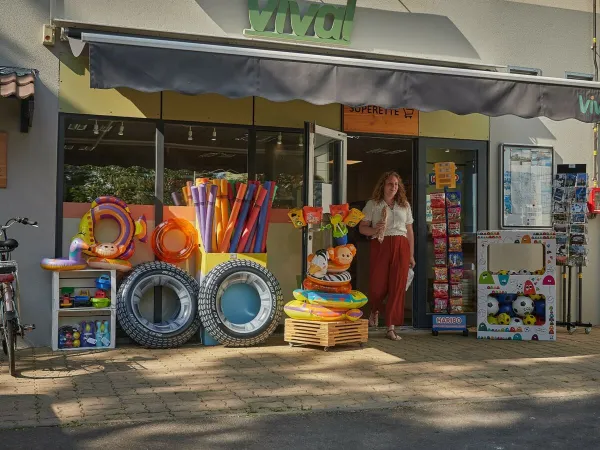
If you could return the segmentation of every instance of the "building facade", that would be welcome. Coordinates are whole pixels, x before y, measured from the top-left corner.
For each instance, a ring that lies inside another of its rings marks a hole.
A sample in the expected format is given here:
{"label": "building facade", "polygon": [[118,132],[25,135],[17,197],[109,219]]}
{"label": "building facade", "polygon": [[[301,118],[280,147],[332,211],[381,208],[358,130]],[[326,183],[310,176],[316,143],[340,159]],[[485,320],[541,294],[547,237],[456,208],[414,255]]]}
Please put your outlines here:
{"label": "building facade", "polygon": [[[543,118],[523,119],[515,116],[489,117],[476,114],[461,116],[445,111],[371,110],[352,111],[338,104],[316,106],[302,101],[279,103],[256,97],[233,99],[214,94],[190,96],[170,91],[146,93],[126,88],[91,89],[88,52],[61,38],[61,29],[82,30],[271,49],[308,51],[324,55],[347,53],[353,56],[484,70],[514,67],[538,69],[543,76],[565,78],[568,73],[591,74],[594,69],[590,47],[593,19],[588,2],[495,0],[467,1],[358,0],[354,14],[353,27],[346,43],[289,38],[290,19],[279,36],[248,33],[258,27],[248,19],[253,1],[185,0],[168,3],[153,0],[115,3],[108,0],[6,1],[0,21],[0,66],[37,69],[33,123],[26,134],[20,131],[20,103],[11,99],[0,99],[0,130],[8,133],[7,188],[0,190],[3,218],[26,216],[40,221],[40,229],[14,229],[13,234],[21,243],[14,255],[20,264],[23,297],[21,308],[24,322],[36,322],[37,330],[31,335],[34,345],[50,345],[51,277],[38,266],[42,257],[64,254],[91,199],[109,184],[130,180],[133,185],[120,187],[135,212],[147,215],[149,226],[171,215],[185,215],[171,198],[178,181],[201,172],[226,171],[247,178],[279,178],[280,194],[269,233],[269,266],[288,294],[296,286],[302,265],[302,236],[287,223],[286,209],[302,205],[301,183],[304,173],[303,128],[306,121],[348,133],[348,201],[357,206],[366,200],[379,171],[390,168],[400,171],[421,224],[417,231],[417,264],[426,268],[430,256],[425,210],[420,194],[430,188],[426,181],[419,186],[419,175],[428,176],[433,162],[451,158],[461,167],[463,196],[472,200],[465,206],[471,234],[480,229],[498,229],[501,225],[501,199],[500,144],[505,143],[554,147],[556,162],[586,164],[591,175],[593,164],[593,126],[571,119],[558,122]],[[596,221],[590,221],[590,261],[584,272],[583,317],[596,324],[600,319],[600,307],[597,303],[599,251],[593,245],[599,235]],[[427,291],[415,292],[408,324],[427,327]],[[367,262],[358,259],[355,276],[360,289],[367,289]],[[164,167],[156,166],[156,128],[164,134]],[[56,27],[55,45],[43,45],[43,26],[52,22]],[[150,246],[139,245],[133,263],[152,259]],[[156,176],[160,172],[162,197],[156,203]],[[330,0],[328,4],[343,7],[346,1]],[[263,8],[280,2],[257,2]],[[357,237],[359,252],[367,246]],[[173,77],[177,77],[177,67],[168,68]],[[470,258],[475,261],[476,251],[473,246]],[[425,274],[419,280],[430,285]],[[109,240],[112,230],[104,230]]]}

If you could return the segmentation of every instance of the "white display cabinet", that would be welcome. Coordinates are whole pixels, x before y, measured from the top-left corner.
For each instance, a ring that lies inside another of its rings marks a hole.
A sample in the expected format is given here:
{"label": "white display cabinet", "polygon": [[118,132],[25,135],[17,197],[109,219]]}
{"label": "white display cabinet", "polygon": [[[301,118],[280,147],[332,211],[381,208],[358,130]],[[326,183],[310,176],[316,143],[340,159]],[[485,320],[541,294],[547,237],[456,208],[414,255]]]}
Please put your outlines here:
{"label": "white display cabinet", "polygon": [[[57,351],[88,351],[114,349],[116,340],[116,286],[117,282],[115,270],[105,270],[88,269],[72,271],[53,272],[52,293],[52,350]],[[110,345],[99,347],[77,347],[59,348],[59,329],[63,326],[79,324],[84,321],[109,321]],[[111,282],[111,286],[109,295],[110,305],[104,308],[98,308],[93,306],[61,308],[61,288],[74,288],[76,293],[81,290],[88,290],[92,298],[97,290],[95,280],[102,275],[109,275]]]}

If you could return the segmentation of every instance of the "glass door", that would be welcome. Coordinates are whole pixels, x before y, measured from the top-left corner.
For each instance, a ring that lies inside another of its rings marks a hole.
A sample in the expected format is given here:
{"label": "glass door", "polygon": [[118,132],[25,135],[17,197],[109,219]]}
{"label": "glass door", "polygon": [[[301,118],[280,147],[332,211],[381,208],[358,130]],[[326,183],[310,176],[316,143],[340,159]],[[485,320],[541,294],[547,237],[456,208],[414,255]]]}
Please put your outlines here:
{"label": "glass door", "polygon": [[[347,177],[347,135],[338,131],[329,129],[307,122],[305,126],[305,143],[306,149],[304,197],[306,206],[322,207],[324,214],[328,213],[330,205],[346,203]],[[302,274],[306,274],[306,262],[307,256],[317,250],[331,246],[331,233],[322,231],[317,226],[304,227],[303,244],[303,257]]]}
{"label": "glass door", "polygon": [[456,163],[457,177],[456,189],[450,189],[461,193],[460,231],[461,230],[464,273],[462,283],[463,307],[470,325],[475,324],[477,311],[476,266],[477,255],[476,240],[476,232],[487,228],[488,181],[487,177],[488,157],[488,143],[481,141],[469,141],[446,139],[420,139],[418,155],[418,192],[415,204],[416,214],[416,252],[417,256],[416,285],[417,292],[414,302],[416,322],[415,326],[419,328],[431,328],[431,316],[434,310],[433,282],[434,278],[434,242],[431,231],[432,219],[432,209],[428,206],[431,193],[444,191],[435,188],[434,164],[438,162],[452,162]]}

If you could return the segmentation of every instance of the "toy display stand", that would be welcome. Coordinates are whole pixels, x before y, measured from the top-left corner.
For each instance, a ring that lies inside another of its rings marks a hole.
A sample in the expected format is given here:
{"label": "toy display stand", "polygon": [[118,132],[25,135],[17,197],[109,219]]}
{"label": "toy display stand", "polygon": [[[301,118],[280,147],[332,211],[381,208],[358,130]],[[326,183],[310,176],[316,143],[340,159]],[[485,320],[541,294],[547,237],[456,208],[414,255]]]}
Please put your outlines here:
{"label": "toy display stand", "polygon": [[[116,345],[116,284],[116,270],[104,270],[86,269],[84,270],[53,272],[52,291],[52,351],[85,351],[114,349]],[[100,347],[84,346],[59,348],[59,328],[66,325],[76,324],[84,321],[109,321],[110,345]],[[93,306],[77,307],[61,307],[61,289],[66,288],[89,290],[92,295],[96,291],[95,280],[104,274],[111,278],[110,296],[110,306],[99,308]]]}
{"label": "toy display stand", "polygon": [[290,347],[295,346],[304,346],[309,345],[323,347],[324,351],[328,351],[333,346],[344,344],[358,343],[362,347],[368,340],[368,320],[362,319],[357,321],[323,322],[294,319],[289,318],[285,320],[285,326],[284,341],[289,343]]}
{"label": "toy display stand", "polygon": [[[440,331],[455,331],[462,332],[463,336],[467,337],[469,333],[467,326],[467,317],[463,314],[449,313],[451,308],[450,303],[452,299],[448,300],[447,313],[432,314],[432,336],[438,336]],[[450,242],[448,205],[445,199],[445,221],[447,233],[446,234],[446,269],[448,273],[447,280],[448,291],[450,294],[452,287],[449,271],[450,271],[450,260],[449,256],[450,250]],[[447,198],[449,191],[447,187],[444,187],[444,197]]]}

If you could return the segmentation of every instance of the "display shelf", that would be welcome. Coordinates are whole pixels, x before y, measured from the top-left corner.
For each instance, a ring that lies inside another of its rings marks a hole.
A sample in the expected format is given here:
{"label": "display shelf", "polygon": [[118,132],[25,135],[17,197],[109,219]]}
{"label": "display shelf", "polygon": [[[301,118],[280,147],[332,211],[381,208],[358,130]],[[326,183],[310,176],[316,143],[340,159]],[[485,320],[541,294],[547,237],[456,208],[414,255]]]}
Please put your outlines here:
{"label": "display shelf", "polygon": [[[87,269],[75,271],[53,272],[52,293],[52,350],[57,351],[104,350],[115,348],[116,341],[115,337],[116,323],[116,270]],[[83,322],[109,321],[110,345],[106,347],[83,347],[59,348],[59,329],[64,326],[71,325],[77,325]],[[86,307],[60,308],[61,288],[75,288],[76,292],[81,289],[90,291],[91,298],[96,294],[95,280],[102,275],[109,275],[111,282],[109,297],[112,305],[104,308]]]}

